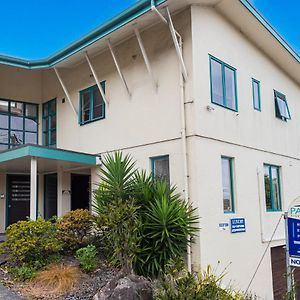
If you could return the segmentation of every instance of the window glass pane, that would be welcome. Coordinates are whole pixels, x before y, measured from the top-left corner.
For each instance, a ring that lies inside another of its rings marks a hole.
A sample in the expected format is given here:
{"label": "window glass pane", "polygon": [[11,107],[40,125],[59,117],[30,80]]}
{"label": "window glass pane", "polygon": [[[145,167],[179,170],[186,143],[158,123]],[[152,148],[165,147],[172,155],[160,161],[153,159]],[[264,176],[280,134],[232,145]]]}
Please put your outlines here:
{"label": "window glass pane", "polygon": [[0,143],[3,143],[8,144],[8,130],[0,130]]}
{"label": "window glass pane", "polygon": [[259,83],[255,81],[253,81],[253,100],[254,108],[259,110],[260,108],[260,98],[259,87]]}
{"label": "window glass pane", "polygon": [[222,73],[222,65],[214,60],[211,60],[211,77],[212,97],[212,101],[219,104],[224,104],[223,102],[224,97],[223,96],[223,92]]}
{"label": "window glass pane", "polygon": [[103,109],[103,100],[100,92],[98,88],[97,88],[93,90],[93,119],[95,119],[104,116],[102,115]]}
{"label": "window glass pane", "polygon": [[10,136],[10,141],[11,145],[19,145],[24,143],[23,138],[23,132],[15,131],[11,131]]}
{"label": "window glass pane", "polygon": [[28,131],[37,131],[37,129],[38,125],[36,121],[31,119],[25,119],[25,130]]}
{"label": "window glass pane", "polygon": [[264,166],[264,176],[265,194],[266,206],[267,210],[271,210],[272,208],[271,190],[270,179],[269,170],[269,166]]}
{"label": "window glass pane", "polygon": [[51,100],[49,104],[49,114],[52,115],[56,114],[56,100]]}
{"label": "window glass pane", "polygon": [[91,120],[90,119],[90,104],[91,96],[90,92],[87,92],[82,94],[82,120],[83,122]]}
{"label": "window glass pane", "polygon": [[19,102],[10,102],[11,108],[11,113],[15,115],[22,116],[24,115],[24,104]]}
{"label": "window glass pane", "polygon": [[279,171],[277,167],[273,167],[271,168],[272,176],[272,185],[273,203],[274,207],[272,208],[275,210],[279,210],[281,209],[280,196],[279,179]]}
{"label": "window glass pane", "polygon": [[19,117],[11,116],[11,129],[22,130],[23,130],[23,117]]}
{"label": "window glass pane", "polygon": [[42,124],[43,131],[48,131],[49,127],[48,125],[49,121],[49,119],[48,118],[44,118],[43,121],[43,126]]}
{"label": "window glass pane", "polygon": [[153,161],[153,168],[154,166],[153,173],[154,177],[159,178],[160,178],[167,181],[168,185],[170,183],[169,164],[169,158],[167,155],[166,157],[158,158],[154,158]]}
{"label": "window glass pane", "polygon": [[56,116],[51,116],[50,119],[50,128],[51,130],[56,129]]}
{"label": "window glass pane", "polygon": [[285,118],[288,119],[290,118],[287,106],[286,101],[283,100],[278,97],[277,98],[277,103],[280,115],[280,116]]}
{"label": "window glass pane", "polygon": [[8,145],[2,144],[0,144],[0,151],[3,151],[8,149]]}
{"label": "window glass pane", "polygon": [[37,119],[37,106],[35,105],[30,104],[26,104],[25,115],[25,116],[30,118]]}
{"label": "window glass pane", "polygon": [[4,100],[0,100],[0,112],[8,112],[9,102]]}
{"label": "window glass pane", "polygon": [[25,143],[28,144],[37,144],[37,133],[30,133],[26,132],[25,135]]}
{"label": "window glass pane", "polygon": [[48,103],[44,103],[46,104],[43,104],[43,116],[47,116],[48,114]]}
{"label": "window glass pane", "polygon": [[51,131],[50,135],[51,139],[51,143],[49,144],[54,145],[56,144],[56,131]]}
{"label": "window glass pane", "polygon": [[232,187],[231,168],[231,159],[226,158],[222,158],[222,175],[223,195],[223,204],[224,212],[233,212],[233,194]]}
{"label": "window glass pane", "polygon": [[49,144],[49,131],[45,132],[43,134],[43,144],[44,146],[48,146]]}
{"label": "window glass pane", "polygon": [[0,128],[8,128],[8,116],[6,115],[1,115],[0,113]]}
{"label": "window glass pane", "polygon": [[226,97],[226,106],[232,109],[236,110],[236,102],[235,83],[235,73],[233,70],[226,67],[225,68],[225,79]]}

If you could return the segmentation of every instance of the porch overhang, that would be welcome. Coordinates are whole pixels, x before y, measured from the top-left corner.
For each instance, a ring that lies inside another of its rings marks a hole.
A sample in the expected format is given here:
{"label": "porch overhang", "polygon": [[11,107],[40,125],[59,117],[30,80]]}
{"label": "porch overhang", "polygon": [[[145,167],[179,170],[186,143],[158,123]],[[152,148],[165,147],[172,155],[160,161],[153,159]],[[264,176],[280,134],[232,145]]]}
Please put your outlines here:
{"label": "porch overhang", "polygon": [[23,145],[16,148],[0,152],[0,173],[30,173],[31,161],[32,157],[38,159],[38,173],[48,173],[55,172],[59,170],[66,171],[74,169],[87,168],[98,165],[100,162],[100,156],[96,155],[78,152],[56,148],[52,148],[35,145]]}

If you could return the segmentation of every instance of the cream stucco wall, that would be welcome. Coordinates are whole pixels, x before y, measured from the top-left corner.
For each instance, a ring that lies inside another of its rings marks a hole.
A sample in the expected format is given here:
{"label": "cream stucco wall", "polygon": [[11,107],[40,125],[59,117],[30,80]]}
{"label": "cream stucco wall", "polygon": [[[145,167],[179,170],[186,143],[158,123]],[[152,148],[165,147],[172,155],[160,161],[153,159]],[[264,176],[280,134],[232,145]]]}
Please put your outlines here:
{"label": "cream stucco wall", "polygon": [[[281,179],[283,210],[287,208],[290,202],[300,195],[300,163],[298,131],[300,124],[299,120],[300,106],[299,98],[300,87],[271,60],[214,9],[201,6],[193,6],[191,10],[192,22],[193,80],[193,89],[194,109],[197,117],[195,131],[188,140],[191,145],[191,198],[199,208],[201,233],[197,243],[193,248],[193,258],[194,266],[203,268],[209,264],[216,266],[220,260],[219,271],[227,267],[228,277],[236,287],[244,289],[247,287],[279,219],[282,212],[266,212],[264,190],[263,163],[281,166]],[[211,103],[209,64],[209,53],[237,69],[238,113],[234,112]],[[234,157],[235,214],[223,214],[222,189],[221,156]],[[251,287],[263,299],[272,299],[273,295],[270,251],[268,251]],[[274,88],[286,95],[292,117],[291,121],[285,122],[275,117],[274,96]],[[217,224],[225,222],[230,223],[230,218],[242,217],[246,219],[247,233],[233,234],[228,231],[220,232]],[[252,77],[261,81],[261,112],[253,110],[252,89]],[[271,246],[284,245],[284,230],[282,219]],[[208,111],[207,106],[214,108]]]}

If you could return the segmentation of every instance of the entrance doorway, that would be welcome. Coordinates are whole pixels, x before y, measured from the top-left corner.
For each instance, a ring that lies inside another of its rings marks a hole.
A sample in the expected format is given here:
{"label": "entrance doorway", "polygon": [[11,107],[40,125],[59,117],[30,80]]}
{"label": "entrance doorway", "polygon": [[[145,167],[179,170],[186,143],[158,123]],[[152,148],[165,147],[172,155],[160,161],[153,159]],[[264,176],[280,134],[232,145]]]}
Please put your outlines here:
{"label": "entrance doorway", "polygon": [[45,175],[44,178],[44,218],[47,220],[53,217],[53,216],[57,216],[57,174],[51,174],[49,175]]}
{"label": "entrance doorway", "polygon": [[17,222],[21,220],[26,220],[30,215],[30,176],[24,175],[7,175],[7,186],[8,190],[7,209],[7,217],[8,215],[7,226]]}
{"label": "entrance doorway", "polygon": [[90,205],[90,175],[75,174],[71,174],[71,210],[82,209],[89,209]]}

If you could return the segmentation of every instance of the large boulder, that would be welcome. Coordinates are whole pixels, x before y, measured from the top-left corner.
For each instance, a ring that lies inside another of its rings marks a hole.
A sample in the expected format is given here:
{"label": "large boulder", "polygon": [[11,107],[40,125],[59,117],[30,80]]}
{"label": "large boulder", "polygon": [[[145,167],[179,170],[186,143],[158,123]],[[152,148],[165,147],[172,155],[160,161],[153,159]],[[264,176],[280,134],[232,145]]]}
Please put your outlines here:
{"label": "large boulder", "polygon": [[123,277],[119,275],[108,283],[94,296],[94,300],[153,300],[153,294],[151,284],[146,278],[133,275],[128,275]]}

